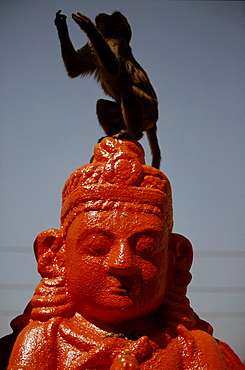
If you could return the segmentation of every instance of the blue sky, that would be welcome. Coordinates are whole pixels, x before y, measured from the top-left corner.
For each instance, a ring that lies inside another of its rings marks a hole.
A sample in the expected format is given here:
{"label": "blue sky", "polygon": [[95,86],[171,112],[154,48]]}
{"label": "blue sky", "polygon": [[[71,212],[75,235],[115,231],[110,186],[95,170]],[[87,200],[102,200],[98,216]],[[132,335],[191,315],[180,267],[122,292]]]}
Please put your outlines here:
{"label": "blue sky", "polygon": [[[89,161],[95,144],[103,134],[95,114],[95,101],[104,96],[100,86],[91,78],[68,79],[61,59],[59,43],[53,20],[56,11],[60,9],[67,15],[71,38],[76,49],[87,43],[87,38],[71,18],[71,13],[80,11],[93,19],[100,12],[122,11],[132,25],[133,35],[131,45],[135,57],[147,72],[158,96],[160,115],[158,123],[158,133],[162,154],[162,170],[170,179],[173,191],[175,232],[185,235],[191,242],[194,248],[193,279],[188,294],[192,306],[199,315],[214,326],[215,336],[229,343],[241,358],[245,360],[244,343],[245,338],[244,311],[245,296],[244,279],[244,185],[245,181],[244,162],[245,115],[244,92],[244,46],[245,34],[244,17],[245,3],[237,1],[203,1],[63,0],[42,1],[28,0],[0,0],[1,61],[0,118],[0,171],[1,175],[0,192],[0,319],[0,336],[10,333],[9,320],[22,311],[30,298],[39,279],[32,250],[32,243],[39,232],[52,227],[58,228],[62,186],[71,172]],[[145,149],[147,165],[151,160],[146,138],[140,140]]]}

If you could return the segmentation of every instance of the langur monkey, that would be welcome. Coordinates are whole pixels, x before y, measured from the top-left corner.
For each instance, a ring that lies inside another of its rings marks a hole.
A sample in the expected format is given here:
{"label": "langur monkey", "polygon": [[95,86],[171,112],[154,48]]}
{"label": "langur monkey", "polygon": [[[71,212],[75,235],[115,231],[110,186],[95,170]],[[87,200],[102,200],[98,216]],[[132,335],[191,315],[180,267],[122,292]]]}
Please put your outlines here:
{"label": "langur monkey", "polygon": [[156,168],[160,168],[161,154],[156,133],[157,129],[156,124],[158,117],[158,103],[156,94],[150,82],[146,73],[134,58],[129,43],[132,35],[130,26],[126,19],[121,13],[117,11],[110,15],[103,13],[96,16],[95,20],[95,24],[86,16],[80,13],[72,14],[73,19],[87,35],[89,39],[88,43],[76,52],[69,37],[65,14],[64,16],[59,10],[56,14],[55,22],[61,45],[61,52],[68,75],[72,78],[79,76],[90,75],[94,73],[94,76],[100,84],[106,95],[110,96],[114,101],[99,99],[97,103],[96,110],[99,122],[107,135],[119,138],[132,138],[139,141],[143,135],[143,131],[146,131],[150,146],[152,155],[152,166]]}

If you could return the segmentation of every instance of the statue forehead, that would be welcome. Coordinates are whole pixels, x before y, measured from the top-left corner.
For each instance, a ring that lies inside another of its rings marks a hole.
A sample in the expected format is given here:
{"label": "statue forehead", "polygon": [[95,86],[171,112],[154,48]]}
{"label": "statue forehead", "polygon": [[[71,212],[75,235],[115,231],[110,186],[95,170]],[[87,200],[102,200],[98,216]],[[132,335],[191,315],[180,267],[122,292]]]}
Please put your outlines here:
{"label": "statue forehead", "polygon": [[154,226],[159,229],[163,227],[165,223],[161,213],[157,210],[152,205],[138,204],[134,204],[126,202],[103,202],[104,207],[95,207],[94,201],[89,208],[88,204],[82,205],[80,210],[74,216],[73,220],[72,225],[79,226],[77,225],[81,224],[82,229],[97,226],[105,226],[117,229],[121,226],[129,224],[135,227],[140,225],[141,230],[148,229],[150,225],[153,229]]}

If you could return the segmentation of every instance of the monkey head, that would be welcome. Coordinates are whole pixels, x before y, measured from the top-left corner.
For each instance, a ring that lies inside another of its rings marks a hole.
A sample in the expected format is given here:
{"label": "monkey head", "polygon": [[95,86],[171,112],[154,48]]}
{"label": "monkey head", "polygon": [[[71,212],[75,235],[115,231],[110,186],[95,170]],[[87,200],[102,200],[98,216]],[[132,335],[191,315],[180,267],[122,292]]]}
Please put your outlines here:
{"label": "monkey head", "polygon": [[126,18],[120,12],[116,11],[117,12],[112,13],[112,15],[109,15],[105,13],[101,13],[95,17],[95,23],[97,27],[106,39],[107,38],[122,38],[128,43],[130,42],[132,34],[131,28]]}

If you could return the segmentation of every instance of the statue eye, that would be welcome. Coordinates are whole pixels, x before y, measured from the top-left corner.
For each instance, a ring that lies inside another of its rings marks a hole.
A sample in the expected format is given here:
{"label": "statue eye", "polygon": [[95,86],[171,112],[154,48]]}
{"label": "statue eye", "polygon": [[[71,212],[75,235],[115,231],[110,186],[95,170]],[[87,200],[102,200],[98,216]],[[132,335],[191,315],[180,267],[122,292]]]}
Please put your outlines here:
{"label": "statue eye", "polygon": [[151,230],[149,230],[149,232],[144,233],[137,236],[135,240],[135,250],[138,255],[147,260],[151,259],[154,256],[158,253],[160,248],[161,248],[161,237],[158,232],[155,232]]}
{"label": "statue eye", "polygon": [[112,243],[113,239],[111,235],[109,235],[102,233],[95,233],[91,234],[88,234],[81,242],[83,252],[88,255],[93,256],[103,256],[108,254],[110,250]]}
{"label": "statue eye", "polygon": [[154,237],[153,237],[149,235],[141,235],[138,239],[137,237],[136,248],[136,253],[140,253],[139,254],[147,252],[152,252],[154,248]]}

